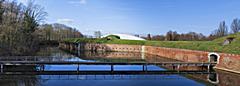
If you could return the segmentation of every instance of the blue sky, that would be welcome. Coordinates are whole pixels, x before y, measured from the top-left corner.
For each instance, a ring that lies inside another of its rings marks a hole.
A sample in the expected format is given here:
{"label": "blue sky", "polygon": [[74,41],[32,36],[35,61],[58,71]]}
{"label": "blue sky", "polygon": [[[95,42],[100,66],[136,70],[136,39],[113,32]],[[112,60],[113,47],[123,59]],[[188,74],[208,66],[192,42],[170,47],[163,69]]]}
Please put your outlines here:
{"label": "blue sky", "polygon": [[[218,27],[219,22],[225,20],[229,27],[234,18],[240,18],[240,10],[239,3],[240,5],[240,0],[35,0],[35,2],[45,8],[45,10],[48,14],[46,21],[46,23],[54,23],[56,22],[65,24],[70,26],[75,27],[80,31],[85,34],[91,35],[95,31],[99,30],[104,33],[118,33],[141,34],[149,34],[147,33],[156,34],[164,34],[171,29],[180,33],[185,33],[190,31],[199,32],[208,35],[212,31]],[[27,0],[18,0],[21,2],[26,3]]]}

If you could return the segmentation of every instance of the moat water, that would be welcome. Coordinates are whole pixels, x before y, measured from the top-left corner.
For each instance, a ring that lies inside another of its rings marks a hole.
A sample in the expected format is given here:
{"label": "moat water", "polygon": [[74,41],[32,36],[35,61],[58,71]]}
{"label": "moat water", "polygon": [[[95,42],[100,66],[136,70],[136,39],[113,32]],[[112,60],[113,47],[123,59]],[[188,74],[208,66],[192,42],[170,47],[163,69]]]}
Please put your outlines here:
{"label": "moat water", "polygon": [[[182,67],[178,69],[178,73],[172,71],[176,71],[176,67],[167,66],[149,65],[146,66],[148,71],[165,71],[167,72],[156,74],[149,74],[145,73],[137,74],[101,74],[97,73],[97,71],[107,71],[111,70],[110,65],[60,65],[49,65],[45,64],[44,67],[44,71],[50,71],[53,73],[47,73],[45,74],[40,72],[40,74],[25,74],[21,75],[17,73],[20,73],[24,71],[37,71],[41,70],[41,66],[37,65],[21,66],[8,66],[4,67],[1,71],[0,80],[0,86],[239,86],[238,82],[240,82],[240,75],[238,74],[217,70],[209,70],[203,67]],[[157,56],[140,53],[114,52],[69,52],[63,51],[55,47],[47,47],[42,49],[34,56],[12,56],[8,57],[4,56],[0,56],[0,61],[19,61],[26,60],[57,61],[69,61],[92,62],[179,62],[179,61]],[[140,71],[144,69],[142,65],[115,65],[114,68],[115,71]],[[82,71],[96,71],[97,74],[90,73],[92,74],[80,74],[72,73],[72,71],[76,71],[78,68]],[[16,74],[9,74],[9,72],[17,72]],[[212,73],[203,73],[207,71]]]}

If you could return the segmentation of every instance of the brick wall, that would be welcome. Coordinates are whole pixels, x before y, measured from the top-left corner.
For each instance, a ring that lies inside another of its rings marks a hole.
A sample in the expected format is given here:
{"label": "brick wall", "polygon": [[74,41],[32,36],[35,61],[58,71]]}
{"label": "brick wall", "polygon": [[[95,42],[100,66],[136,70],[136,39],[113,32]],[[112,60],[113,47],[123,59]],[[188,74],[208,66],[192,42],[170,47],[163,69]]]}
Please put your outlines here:
{"label": "brick wall", "polygon": [[145,46],[145,53],[153,54],[156,55],[169,58],[178,60],[182,61],[191,62],[208,62],[208,57],[207,59],[208,53],[208,52],[199,51],[189,50],[183,49],[167,48],[159,47],[149,46]]}
{"label": "brick wall", "polygon": [[99,51],[99,50],[102,51],[102,50],[107,51],[114,51],[129,52],[141,52],[142,48],[141,50],[141,45],[126,45],[112,44],[89,44],[89,43],[85,45],[85,50],[92,50],[93,49]]}
{"label": "brick wall", "polygon": [[220,56],[219,63],[216,67],[216,68],[229,71],[237,73],[240,73],[240,55],[230,54],[220,53]]}
{"label": "brick wall", "polygon": [[[164,57],[178,60],[182,61],[191,62],[208,62],[209,60],[208,55],[210,52],[199,51],[193,50],[180,49],[170,48],[157,47],[151,46],[145,46],[145,53],[147,53]],[[240,73],[240,55],[233,54],[219,53],[218,53],[220,56],[219,62],[216,66],[215,68],[219,69],[233,72],[238,73]]]}
{"label": "brick wall", "polygon": [[[129,45],[111,44],[101,44],[85,43],[87,44],[82,44],[81,43],[80,48],[84,50],[99,51],[112,51],[131,52],[140,52],[144,51],[145,53],[159,56],[177,60],[188,62],[208,62],[209,60],[208,55],[210,52],[201,51],[182,49],[168,48],[149,46],[145,46],[144,48],[140,45]],[[240,55],[230,54],[222,53],[218,53],[220,56],[219,62],[215,68],[216,68],[233,72],[238,73],[240,73]],[[61,48],[69,50],[78,50],[79,46],[79,44],[60,43],[59,46]],[[143,49],[145,50],[142,50]]]}

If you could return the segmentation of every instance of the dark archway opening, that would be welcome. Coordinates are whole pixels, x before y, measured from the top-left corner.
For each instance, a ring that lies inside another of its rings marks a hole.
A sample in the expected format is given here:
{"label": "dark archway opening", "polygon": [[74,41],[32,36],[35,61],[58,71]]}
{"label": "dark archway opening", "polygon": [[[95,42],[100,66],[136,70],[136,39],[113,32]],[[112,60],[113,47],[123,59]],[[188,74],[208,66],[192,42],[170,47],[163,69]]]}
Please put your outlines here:
{"label": "dark archway opening", "polygon": [[218,60],[218,56],[213,54],[211,55],[210,56],[210,62],[217,62]]}
{"label": "dark archway opening", "polygon": [[220,61],[218,61],[220,57],[217,53],[210,53],[209,56],[209,62],[214,63],[218,63]]}
{"label": "dark archway opening", "polygon": [[223,45],[227,45],[232,43],[235,39],[234,37],[230,37],[226,38],[226,39],[223,43]]}

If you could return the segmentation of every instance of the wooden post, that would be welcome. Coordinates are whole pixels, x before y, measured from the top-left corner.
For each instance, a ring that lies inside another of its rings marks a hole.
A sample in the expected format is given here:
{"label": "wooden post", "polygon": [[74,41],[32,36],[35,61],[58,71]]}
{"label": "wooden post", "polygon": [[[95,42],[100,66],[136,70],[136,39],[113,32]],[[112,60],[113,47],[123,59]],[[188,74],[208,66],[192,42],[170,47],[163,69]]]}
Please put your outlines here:
{"label": "wooden post", "polygon": [[171,66],[173,67],[173,70],[175,70],[175,66]]}
{"label": "wooden post", "polygon": [[82,50],[81,49],[81,43],[78,43],[78,51]]}
{"label": "wooden post", "polygon": [[178,65],[177,68],[178,71],[180,69],[180,65]]}
{"label": "wooden post", "polygon": [[111,72],[114,72],[114,65],[111,65]]}
{"label": "wooden post", "polygon": [[177,66],[177,70],[179,73],[180,69],[180,65]]}
{"label": "wooden post", "polygon": [[78,63],[77,72],[79,72],[80,68],[79,70],[79,65]]}
{"label": "wooden post", "polygon": [[210,67],[210,63],[208,66],[208,71],[209,73],[211,68]]}
{"label": "wooden post", "polygon": [[1,64],[1,68],[0,66],[1,69],[1,72],[3,72],[3,64]]}
{"label": "wooden post", "polygon": [[40,71],[44,71],[45,68],[44,65],[40,65]]}
{"label": "wooden post", "polygon": [[142,66],[143,70],[144,72],[145,70],[145,65]]}
{"label": "wooden post", "polygon": [[45,65],[43,65],[43,72],[45,69]]}
{"label": "wooden post", "polygon": [[147,64],[145,64],[143,65],[144,69],[143,69],[146,73],[147,71]]}

